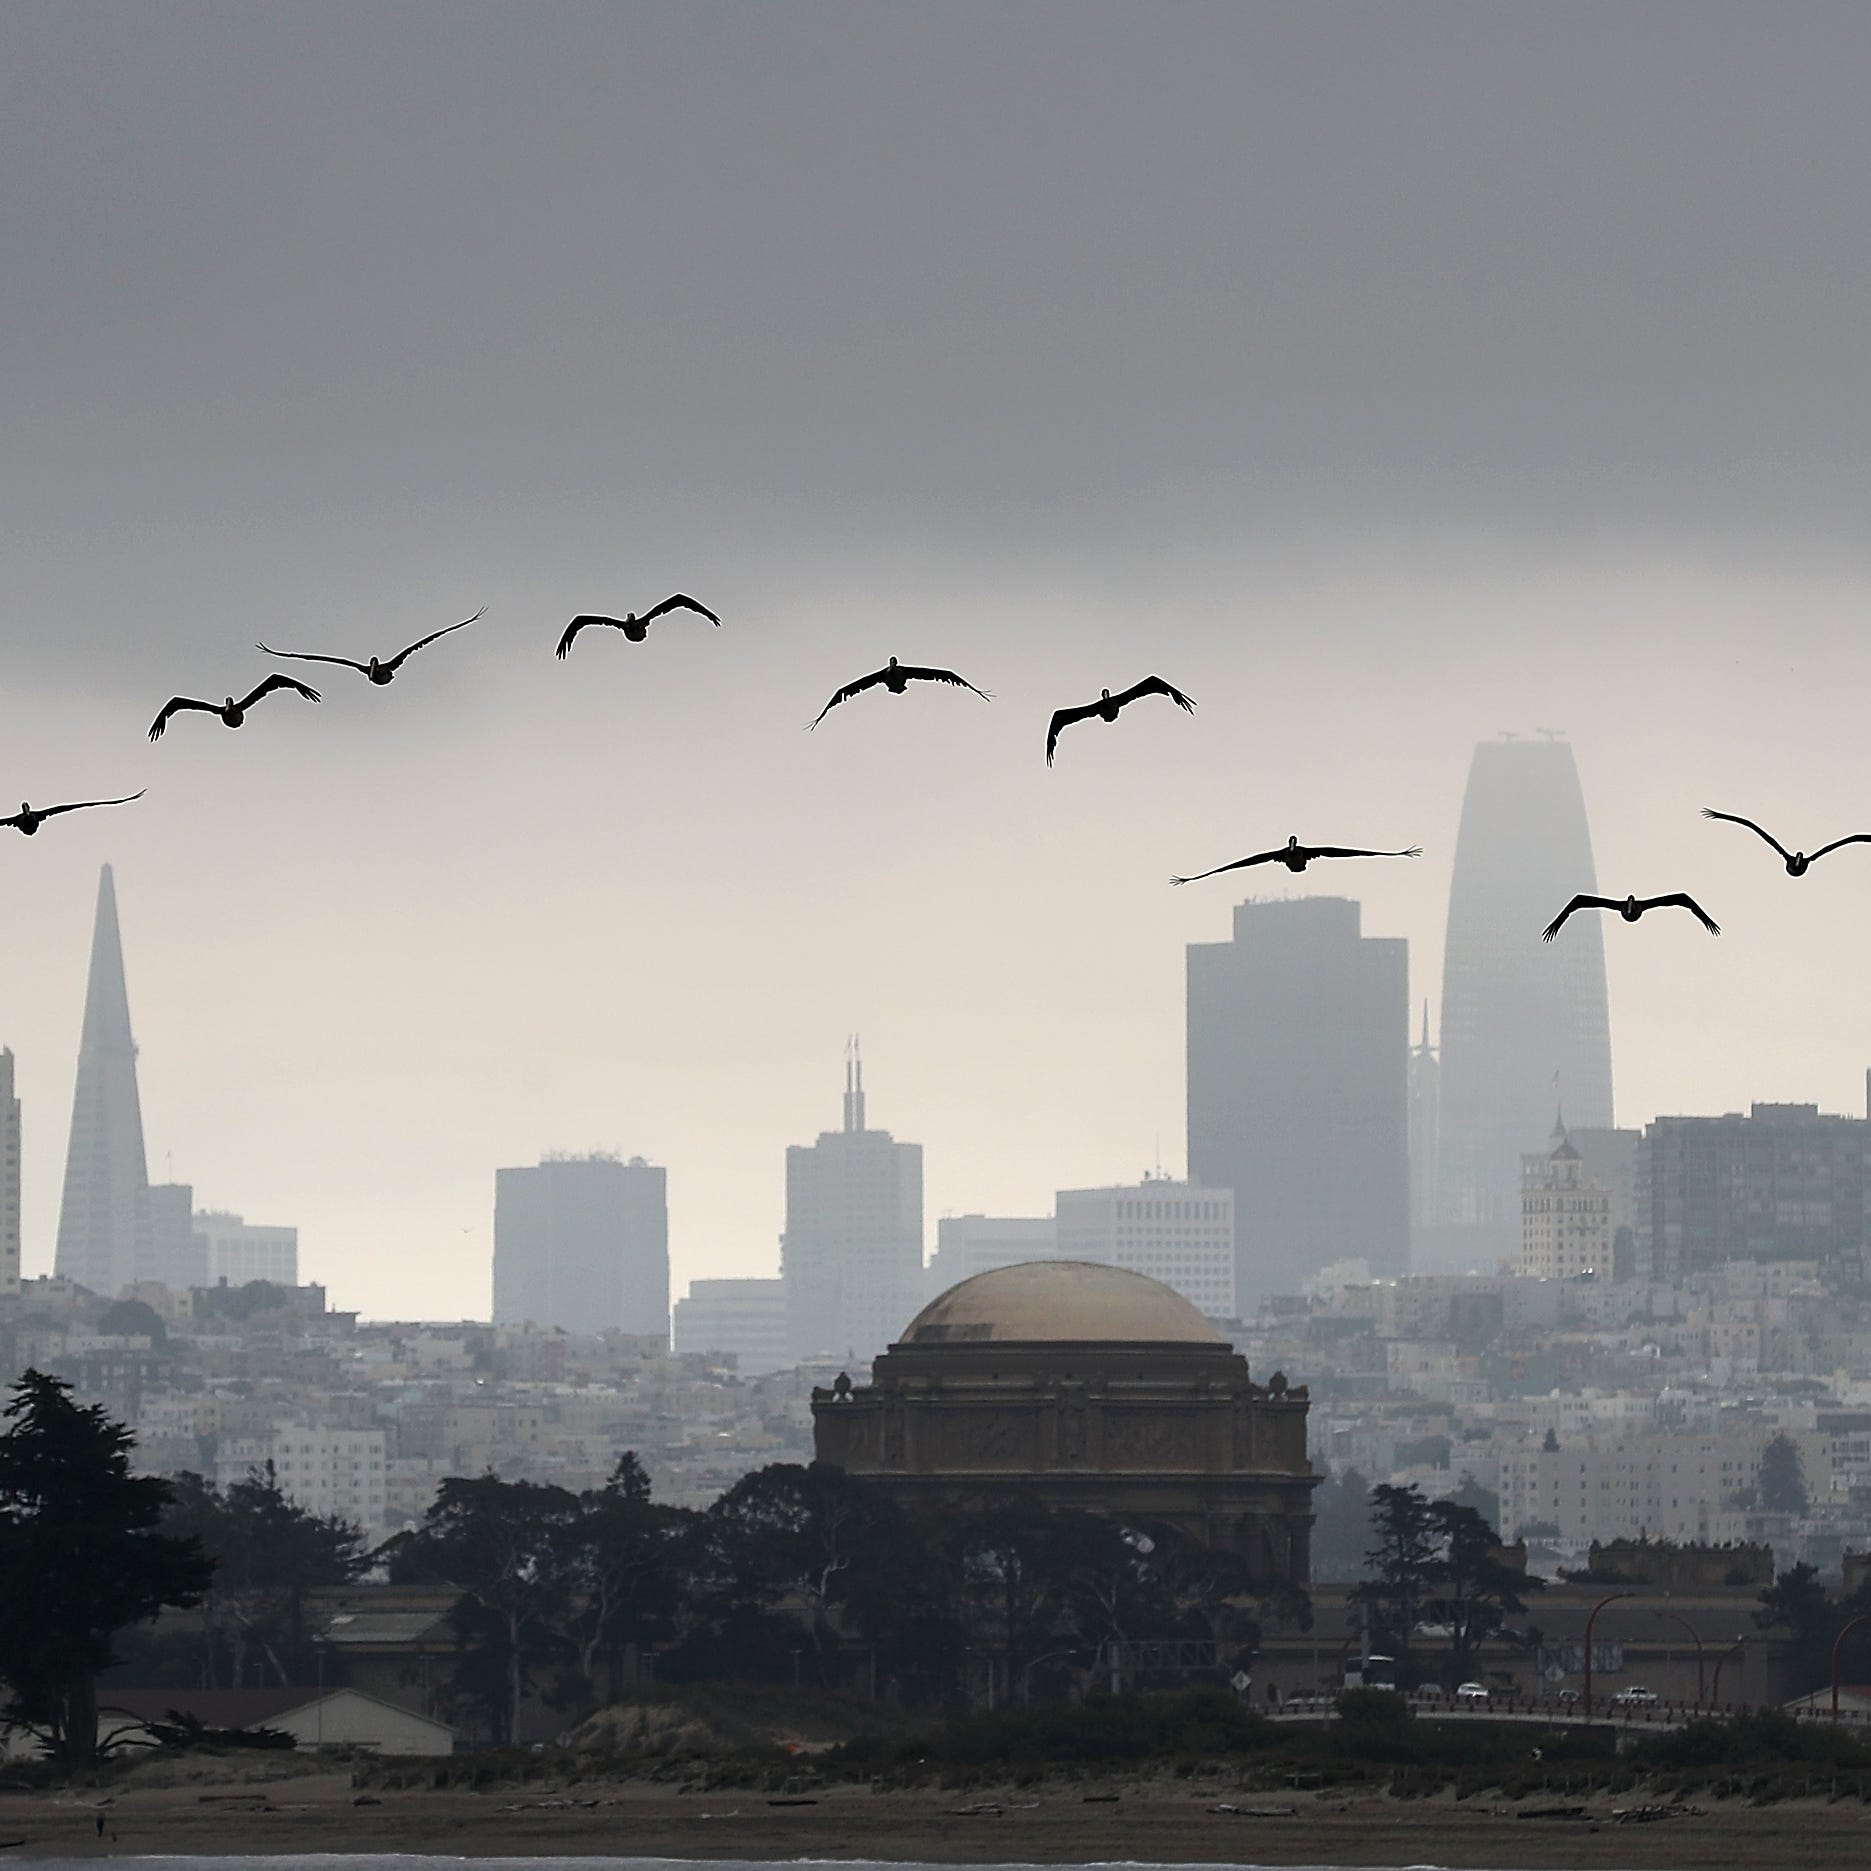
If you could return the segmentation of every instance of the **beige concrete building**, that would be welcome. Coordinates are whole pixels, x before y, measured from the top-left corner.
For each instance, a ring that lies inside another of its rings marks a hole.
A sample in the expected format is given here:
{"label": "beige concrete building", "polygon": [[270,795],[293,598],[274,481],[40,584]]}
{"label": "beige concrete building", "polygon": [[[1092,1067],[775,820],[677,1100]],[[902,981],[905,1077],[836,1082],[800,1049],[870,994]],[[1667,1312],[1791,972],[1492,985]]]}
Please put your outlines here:
{"label": "beige concrete building", "polygon": [[1214,1189],[1159,1176],[1131,1185],[1056,1192],[1057,1258],[1123,1267],[1164,1283],[1214,1320],[1236,1316],[1235,1201],[1233,1189]]}
{"label": "beige concrete building", "polygon": [[904,1506],[924,1511],[1036,1496],[1054,1507],[1165,1522],[1213,1547],[1243,1553],[1264,1577],[1308,1581],[1313,1475],[1306,1450],[1307,1392],[1275,1372],[1264,1386],[1250,1380],[1247,1364],[1191,1303],[1161,1283],[1129,1270],[1066,1260],[1016,1265],[968,1279],[924,1308],[873,1366],[870,1384],[854,1386],[847,1375],[812,1394],[816,1458],[886,1486]]}
{"label": "beige concrete building", "polygon": [[1611,1191],[1587,1175],[1581,1154],[1572,1146],[1561,1123],[1555,1125],[1548,1152],[1522,1157],[1521,1232],[1520,1273],[1532,1278],[1570,1281],[1588,1273],[1609,1280],[1612,1266]]}

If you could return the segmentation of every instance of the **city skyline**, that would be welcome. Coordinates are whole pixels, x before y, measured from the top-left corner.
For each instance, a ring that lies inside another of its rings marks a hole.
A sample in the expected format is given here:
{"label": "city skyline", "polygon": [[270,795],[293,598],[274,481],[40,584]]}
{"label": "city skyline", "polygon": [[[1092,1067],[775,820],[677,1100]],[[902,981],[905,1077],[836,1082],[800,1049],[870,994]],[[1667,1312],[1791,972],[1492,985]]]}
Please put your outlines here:
{"label": "city skyline", "polygon": [[[1868,1045],[1840,1006],[1871,892],[1863,849],[1790,880],[1759,841],[1696,817],[1708,805],[1818,840],[1854,828],[1868,535],[1855,491],[1869,396],[1858,360],[1871,257],[1844,241],[1871,135],[1855,89],[1871,21],[1834,11],[1789,34],[1774,17],[1670,4],[1550,26],[1520,10],[1189,6],[1173,33],[1139,8],[563,7],[545,21],[486,9],[444,32],[432,7],[220,12],[148,6],[14,9],[0,23],[0,154],[10,201],[0,340],[12,536],[2,736],[14,799],[144,798],[6,838],[0,1017],[24,1109],[26,1265],[49,1264],[92,882],[110,860],[131,918],[148,1164],[245,1214],[295,1220],[306,1266],[379,1316],[480,1309],[491,1251],[487,1169],[598,1141],[670,1164],[681,1276],[770,1272],[785,1159],[838,1034],[859,1027],[889,1066],[893,1123],[928,1151],[928,1212],[1033,1213],[1056,1188],[1130,1181],[1181,1126],[1180,957],[1232,904],[1223,879],[1171,892],[1166,878],[1295,834],[1426,853],[1356,882],[1369,932],[1410,941],[1413,1008],[1435,989],[1467,752],[1501,728],[1565,727],[1590,786],[1596,875],[1607,890],[1691,889],[1726,929],[1604,927],[1626,1116],[1798,1100],[1855,1111]],[[383,689],[339,668],[320,705],[268,704],[236,735],[197,715],[144,740],[165,696],[243,691],[267,671],[255,641],[351,653],[407,643],[487,608]],[[802,732],[836,684],[893,656],[960,669],[995,696],[871,697]],[[608,630],[553,658],[569,616],[638,606],[680,589],[724,619],[628,642]],[[1194,699],[1079,727],[1046,767],[1050,712],[1155,673]]]}

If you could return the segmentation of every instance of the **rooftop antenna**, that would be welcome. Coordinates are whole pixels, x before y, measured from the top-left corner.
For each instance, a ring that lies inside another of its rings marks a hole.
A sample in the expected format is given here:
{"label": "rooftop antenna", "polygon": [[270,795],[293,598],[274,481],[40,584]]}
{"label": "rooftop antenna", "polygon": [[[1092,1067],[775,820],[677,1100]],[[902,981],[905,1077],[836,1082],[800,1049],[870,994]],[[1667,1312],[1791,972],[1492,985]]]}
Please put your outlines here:
{"label": "rooftop antenna", "polygon": [[1564,738],[1566,731],[1562,728],[1536,727],[1534,732],[1550,742],[1558,741]]}
{"label": "rooftop antenna", "polygon": [[861,1060],[858,1035],[853,1034],[848,1037],[846,1056],[846,1086],[844,1102],[844,1128],[847,1133],[866,1130]]}

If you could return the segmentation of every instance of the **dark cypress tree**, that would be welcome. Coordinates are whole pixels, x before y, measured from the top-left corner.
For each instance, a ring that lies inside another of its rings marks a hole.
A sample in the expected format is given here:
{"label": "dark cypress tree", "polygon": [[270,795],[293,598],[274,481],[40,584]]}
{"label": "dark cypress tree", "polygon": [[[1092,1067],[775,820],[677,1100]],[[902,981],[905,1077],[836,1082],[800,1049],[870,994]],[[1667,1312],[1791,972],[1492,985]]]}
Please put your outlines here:
{"label": "dark cypress tree", "polygon": [[0,1676],[12,1690],[7,1716],[44,1734],[56,1759],[71,1771],[96,1763],[97,1676],[113,1662],[112,1634],[167,1607],[196,1604],[210,1584],[213,1566],[195,1540],[174,1538],[158,1530],[170,1489],[163,1479],[132,1475],[127,1457],[135,1438],[98,1405],[78,1405],[64,1381],[30,1369],[14,1386],[0,1439]]}

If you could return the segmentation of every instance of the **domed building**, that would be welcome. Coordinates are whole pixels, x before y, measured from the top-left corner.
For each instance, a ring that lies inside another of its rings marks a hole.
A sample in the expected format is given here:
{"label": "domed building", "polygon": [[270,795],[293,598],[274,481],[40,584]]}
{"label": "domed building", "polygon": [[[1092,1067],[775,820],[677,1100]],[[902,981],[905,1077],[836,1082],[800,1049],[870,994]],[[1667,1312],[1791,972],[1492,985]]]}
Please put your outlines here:
{"label": "domed building", "polygon": [[1312,1474],[1306,1450],[1307,1391],[1275,1373],[1265,1386],[1250,1381],[1248,1366],[1196,1308],[1170,1288],[1139,1273],[1103,1264],[1040,1260],[976,1274],[929,1303],[874,1365],[868,1387],[844,1377],[812,1394],[816,1458],[886,1486],[905,1508],[927,1510],[1036,1495],[1050,1506],[1163,1521],[1212,1547],[1241,1553],[1261,1576],[1308,1583]]}

